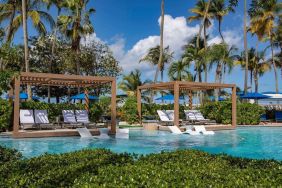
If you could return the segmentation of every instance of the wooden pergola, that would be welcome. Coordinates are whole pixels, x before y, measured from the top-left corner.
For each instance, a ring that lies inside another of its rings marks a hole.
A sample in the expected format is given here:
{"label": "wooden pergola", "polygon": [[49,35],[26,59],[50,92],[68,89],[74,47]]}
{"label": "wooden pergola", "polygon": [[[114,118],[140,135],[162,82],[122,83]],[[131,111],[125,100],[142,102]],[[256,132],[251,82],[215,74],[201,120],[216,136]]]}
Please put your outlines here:
{"label": "wooden pergola", "polygon": [[[112,77],[101,77],[91,76],[71,75],[55,74],[43,73],[39,73],[23,72],[18,76],[13,79],[11,91],[9,92],[10,98],[13,94],[14,96],[13,123],[13,136],[18,137],[20,133],[19,130],[20,122],[19,124],[20,98],[19,99],[20,91],[20,85],[43,86],[56,86],[77,87],[84,88],[86,96],[89,94],[87,88],[95,88],[105,84],[111,84],[111,127],[110,134],[116,134],[116,78]],[[88,104],[86,103],[86,109]]]}
{"label": "wooden pergola", "polygon": [[236,86],[235,84],[231,84],[209,83],[191,82],[181,81],[172,81],[174,82],[169,82],[152,84],[148,84],[140,86],[137,89],[137,102],[138,114],[140,119],[140,123],[142,123],[142,110],[141,91],[144,90],[159,90],[157,91],[165,90],[169,90],[174,92],[174,125],[178,126],[179,128],[179,98],[180,92],[186,92],[189,96],[190,103],[190,107],[192,107],[192,92],[195,91],[202,91],[218,89],[223,89],[228,88],[232,89],[232,127],[236,127]]}

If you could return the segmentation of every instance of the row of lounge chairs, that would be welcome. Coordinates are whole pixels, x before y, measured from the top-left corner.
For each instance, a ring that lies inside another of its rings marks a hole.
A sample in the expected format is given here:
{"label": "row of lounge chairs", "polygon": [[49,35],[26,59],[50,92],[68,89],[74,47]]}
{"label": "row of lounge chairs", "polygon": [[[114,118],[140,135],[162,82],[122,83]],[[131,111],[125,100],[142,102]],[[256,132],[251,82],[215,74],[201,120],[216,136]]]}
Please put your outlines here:
{"label": "row of lounge chairs", "polygon": [[215,134],[214,131],[208,131],[204,128],[206,127],[202,125],[201,126],[197,125],[199,126],[193,126],[193,128],[189,129],[187,129],[187,130],[183,132],[176,126],[168,126],[171,132],[175,134],[183,134],[198,135],[202,134],[205,135],[213,135]]}
{"label": "row of lounge chairs", "polygon": [[[57,128],[54,124],[49,121],[47,110],[31,110],[21,109],[20,112],[20,123],[23,129],[30,128],[49,129],[53,129]],[[63,126],[67,128],[74,128],[81,127],[92,126],[95,124],[91,123],[90,123],[87,111],[85,110],[75,110],[75,112],[72,110],[64,110],[62,111],[63,117]]]}
{"label": "row of lounge chairs", "polygon": [[[186,120],[180,120],[180,124],[184,125],[189,124],[214,124],[215,122],[214,120],[206,119],[204,117],[200,111],[196,110],[184,110]],[[166,125],[173,125],[174,121],[174,110],[157,110],[158,115],[161,121],[160,123]]]}

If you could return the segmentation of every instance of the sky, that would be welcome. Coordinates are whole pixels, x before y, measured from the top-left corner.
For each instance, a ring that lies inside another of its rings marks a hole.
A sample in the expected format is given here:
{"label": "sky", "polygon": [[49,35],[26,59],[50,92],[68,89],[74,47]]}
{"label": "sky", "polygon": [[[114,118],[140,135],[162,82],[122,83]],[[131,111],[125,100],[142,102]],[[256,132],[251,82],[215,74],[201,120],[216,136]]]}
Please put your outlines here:
{"label": "sky", "polygon": [[[149,48],[154,47],[159,44],[159,38],[160,6],[161,0],[93,0],[89,3],[88,8],[93,7],[96,9],[96,13],[91,18],[95,31],[95,33],[87,37],[87,40],[99,40],[109,45],[115,57],[120,63],[123,69],[123,74],[126,74],[135,69],[142,70],[142,79],[153,79],[155,71],[155,67],[153,67],[147,63],[139,63],[139,60],[145,55]],[[198,33],[199,29],[199,22],[187,23],[186,18],[192,15],[188,10],[194,7],[196,0],[165,0],[165,19],[164,40],[165,46],[169,45],[174,54],[175,61],[180,58],[182,51],[182,47],[190,39]],[[241,52],[243,48],[243,1],[239,0],[239,5],[236,9],[236,13],[231,13],[224,18],[222,28],[224,38],[227,43],[234,45],[239,49],[237,53]],[[231,74],[224,75],[224,83],[234,83],[243,89],[244,79],[244,71],[239,67],[235,67]],[[260,92],[267,91],[275,91],[274,75],[273,71],[267,73],[259,79],[259,88]],[[213,21],[213,25],[209,28],[208,32],[210,37],[209,44],[221,42],[217,29],[218,25],[216,21]],[[21,30],[16,34],[14,43],[22,43],[22,32]],[[256,42],[255,38],[248,34],[249,47],[254,47]],[[214,82],[215,69],[213,69],[209,72],[208,79],[209,82]],[[30,35],[36,35],[36,32],[28,26]],[[261,43],[260,46],[261,49],[265,48],[268,44]],[[51,12],[55,18],[56,12],[53,8]],[[279,69],[279,81],[281,82],[281,74]],[[280,92],[282,89],[282,82],[279,86]],[[169,80],[166,75],[165,81]],[[190,71],[193,72],[193,66]]]}

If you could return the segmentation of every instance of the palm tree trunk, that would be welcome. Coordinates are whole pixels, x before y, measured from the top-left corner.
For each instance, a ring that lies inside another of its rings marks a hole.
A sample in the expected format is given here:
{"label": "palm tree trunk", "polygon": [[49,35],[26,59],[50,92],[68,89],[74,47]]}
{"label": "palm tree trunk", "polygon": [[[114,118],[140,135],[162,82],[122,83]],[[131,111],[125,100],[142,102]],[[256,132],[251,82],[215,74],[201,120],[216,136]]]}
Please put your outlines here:
{"label": "palm tree trunk", "polygon": [[247,36],[247,0],[244,0],[244,41],[245,57],[245,72],[244,89],[244,94],[247,94],[248,84],[248,53]]}
{"label": "palm tree trunk", "polygon": [[155,75],[154,82],[157,82],[158,76],[158,72],[160,71],[163,61],[163,48],[164,38],[163,40],[164,36],[163,37],[164,33],[164,0],[162,0],[161,7],[161,18],[160,33],[160,54],[159,58],[157,71]]}
{"label": "palm tree trunk", "polygon": [[12,4],[12,12],[9,22],[8,30],[7,32],[6,43],[10,45],[12,39],[13,23],[14,18],[16,13],[16,6],[15,8],[16,1],[14,0]]}
{"label": "palm tree trunk", "polygon": [[199,33],[197,38],[197,42],[196,45],[197,43],[197,48],[199,48],[200,39],[201,35],[205,22],[205,20],[206,20],[209,9],[210,8],[211,0],[208,0],[207,5],[203,19],[201,26],[200,24]]}
{"label": "palm tree trunk", "polygon": [[218,25],[219,33],[221,37],[223,43],[225,43],[225,41],[221,31],[221,27],[222,23],[221,19],[218,20]]}
{"label": "palm tree trunk", "polygon": [[[219,83],[220,81],[221,67],[221,63],[219,62],[216,69],[215,83]],[[219,93],[219,89],[215,89],[214,95],[215,99],[215,101],[218,101]]]}
{"label": "palm tree trunk", "polygon": [[[204,47],[206,52],[207,48],[207,40],[206,35],[207,37],[206,32],[206,27],[204,24]],[[208,73],[207,66],[207,62],[204,63],[206,63],[204,67],[205,78],[205,82],[207,82]]]}
{"label": "palm tree trunk", "polygon": [[251,91],[252,93],[253,85],[253,70],[250,70],[250,83]]}
{"label": "palm tree trunk", "polygon": [[259,87],[258,82],[258,74],[256,70],[254,71],[254,75],[255,89],[256,94],[258,91],[258,85]]}
{"label": "palm tree trunk", "polygon": [[[22,0],[22,12],[23,26],[24,42],[24,51],[25,67],[25,71],[28,72],[30,71],[29,66],[29,56],[28,43],[28,39],[27,22],[27,0]],[[31,100],[32,97],[30,96],[32,95],[31,90],[31,86],[29,85],[27,85],[28,100]]]}
{"label": "palm tree trunk", "polygon": [[276,64],[274,58],[274,52],[273,43],[272,36],[270,40],[271,44],[271,49],[272,61],[273,69],[275,77],[275,81],[276,93],[278,94],[279,93],[278,84],[278,77]]}

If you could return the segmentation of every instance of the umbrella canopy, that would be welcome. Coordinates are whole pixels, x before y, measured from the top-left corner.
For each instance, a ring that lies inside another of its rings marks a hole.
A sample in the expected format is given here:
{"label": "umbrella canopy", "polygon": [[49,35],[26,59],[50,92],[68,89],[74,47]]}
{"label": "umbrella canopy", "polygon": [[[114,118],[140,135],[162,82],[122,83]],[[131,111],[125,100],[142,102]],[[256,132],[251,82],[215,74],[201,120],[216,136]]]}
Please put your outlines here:
{"label": "umbrella canopy", "polygon": [[[226,99],[224,98],[219,96],[218,99],[218,101],[224,101]],[[211,96],[209,97],[211,101],[215,101],[215,97],[213,96]]]}
{"label": "umbrella canopy", "polygon": [[[72,100],[85,100],[85,95],[86,94],[82,93],[71,97]],[[88,95],[89,100],[98,100],[99,98],[99,97],[91,95]]]}
{"label": "umbrella canopy", "polygon": [[262,93],[248,93],[245,95],[240,96],[240,98],[245,99],[262,99],[271,98],[269,96],[261,94]]}
{"label": "umbrella canopy", "polygon": [[[163,101],[167,100],[171,100],[170,101],[174,100],[174,95],[170,94],[166,94],[168,95],[165,95],[154,100],[165,100]],[[180,101],[181,100],[184,100],[184,97],[183,96],[179,96]]]}
{"label": "umbrella canopy", "polygon": [[282,94],[281,92],[275,93],[277,92],[271,91],[267,91],[269,92],[264,92],[261,94]]}
{"label": "umbrella canopy", "polygon": [[[20,93],[19,97],[21,100],[25,100],[28,99],[28,94],[23,92],[21,93]],[[35,100],[39,100],[40,98],[36,96],[32,96],[32,99]],[[8,94],[6,98],[8,99],[9,98]],[[15,96],[11,97],[14,98],[14,97]]]}

